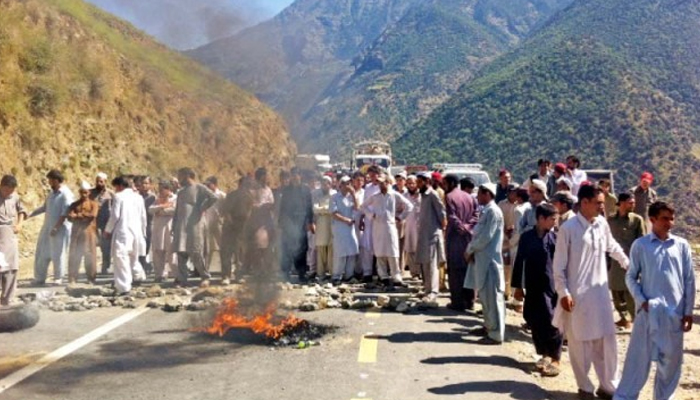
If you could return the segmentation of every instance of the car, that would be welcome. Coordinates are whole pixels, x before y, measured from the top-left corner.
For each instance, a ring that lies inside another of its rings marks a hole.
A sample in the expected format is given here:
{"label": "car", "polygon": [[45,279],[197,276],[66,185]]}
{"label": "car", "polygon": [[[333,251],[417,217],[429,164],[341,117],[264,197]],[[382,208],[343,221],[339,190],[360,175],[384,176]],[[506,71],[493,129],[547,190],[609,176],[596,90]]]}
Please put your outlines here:
{"label": "car", "polygon": [[488,173],[483,170],[483,166],[481,164],[469,163],[462,164],[442,163],[437,163],[432,166],[434,170],[439,171],[443,176],[450,174],[457,175],[460,180],[467,177],[472,179],[477,187],[483,184],[490,183],[491,181]]}

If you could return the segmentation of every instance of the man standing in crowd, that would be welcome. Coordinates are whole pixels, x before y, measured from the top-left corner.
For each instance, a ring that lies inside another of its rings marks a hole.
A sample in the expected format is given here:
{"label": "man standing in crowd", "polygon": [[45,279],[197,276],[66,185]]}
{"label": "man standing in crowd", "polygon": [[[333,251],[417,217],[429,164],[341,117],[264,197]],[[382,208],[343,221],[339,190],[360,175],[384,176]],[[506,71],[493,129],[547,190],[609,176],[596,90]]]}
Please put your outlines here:
{"label": "man standing in crowd", "polygon": [[418,175],[417,184],[421,194],[420,217],[418,224],[418,235],[416,256],[416,260],[421,266],[421,271],[423,279],[423,289],[428,301],[434,301],[437,297],[439,293],[439,274],[438,270],[440,247],[443,243],[440,239],[441,232],[446,228],[446,214],[444,204],[440,199],[439,194],[435,191],[431,185],[431,176],[427,173],[422,173]]}
{"label": "man standing in crowd", "polygon": [[652,174],[648,172],[644,172],[640,178],[639,186],[634,187],[631,191],[635,199],[635,207],[633,211],[644,219],[648,227],[650,227],[650,223],[648,215],[648,209],[651,204],[657,201],[658,196],[655,190],[651,186],[654,178]]}
{"label": "man standing in crowd", "polygon": [[672,399],[680,379],[683,356],[683,333],[692,330],[696,287],[691,249],[687,240],[669,233],[674,224],[675,209],[663,202],[654,202],[649,209],[649,215],[652,225],[652,233],[636,241],[631,248],[630,266],[626,276],[626,282],[635,299],[639,309],[630,341],[621,382],[615,394],[615,400],[636,400],[648,377],[652,360],[657,362],[657,367],[654,385],[654,399]]}
{"label": "man standing in crowd", "polygon": [[465,252],[472,238],[478,220],[477,203],[473,197],[459,189],[459,179],[456,175],[448,174],[444,179],[446,187],[446,214],[447,218],[446,239],[446,247],[449,285],[451,302],[447,307],[453,310],[462,312],[474,309],[474,290],[463,287],[468,266],[464,257]]}
{"label": "man standing in crowd", "polygon": [[612,188],[611,181],[607,179],[601,179],[598,183],[601,190],[602,190],[605,197],[605,217],[608,218],[615,214],[617,207],[618,199],[611,191]]}
{"label": "man standing in crowd", "polygon": [[580,159],[577,156],[571,155],[566,158],[567,166],[567,175],[571,180],[573,184],[571,189],[574,196],[578,196],[578,191],[580,187],[582,182],[587,181],[587,176],[586,172],[580,169],[581,163]]}
{"label": "man standing in crowd", "polygon": [[218,199],[214,206],[210,207],[205,213],[206,225],[206,257],[207,269],[211,271],[215,258],[221,264],[220,244],[222,232],[223,221],[221,215],[221,205],[227,194],[219,189],[217,176],[210,176],[205,180],[204,184]]}
{"label": "man standing in crowd", "polygon": [[326,280],[326,275],[332,273],[333,258],[332,235],[331,227],[332,219],[332,214],[330,210],[332,196],[336,194],[336,191],[332,189],[332,179],[328,176],[323,176],[321,180],[321,188],[313,192],[312,196],[313,200],[314,228],[315,233],[314,237],[316,249],[316,271],[311,273],[318,280]]}
{"label": "man standing in crowd", "polygon": [[280,207],[279,224],[282,235],[281,239],[282,255],[282,268],[284,273],[289,274],[290,267],[294,267],[301,282],[307,280],[306,252],[308,247],[307,232],[311,227],[313,220],[313,205],[311,192],[307,186],[302,185],[300,171],[296,168],[292,168],[290,184],[282,190],[282,203]]}
{"label": "man standing in crowd", "polygon": [[464,287],[478,291],[482,305],[484,322],[484,327],[472,333],[484,336],[480,343],[486,344],[502,344],[505,332],[505,310],[503,265],[502,254],[503,232],[503,216],[494,199],[497,191],[495,184],[490,183],[479,186],[478,197],[479,203],[484,206],[474,231],[473,239],[469,244],[465,254],[467,262],[471,263],[466,277]]}
{"label": "man standing in crowd", "polygon": [[[628,256],[632,247],[633,242],[647,233],[646,224],[640,216],[632,212],[635,207],[635,199],[630,193],[621,193],[619,197],[619,201],[617,205],[617,212],[607,218],[613,238],[618,242]],[[626,329],[631,328],[631,322],[634,320],[636,311],[635,302],[626,285],[625,280],[626,271],[616,260],[611,260],[609,272],[609,284],[612,295],[615,308],[620,316],[620,320],[615,324],[619,327]]]}
{"label": "man standing in crowd", "polygon": [[561,178],[565,176],[567,168],[565,164],[561,163],[557,163],[554,167],[551,174],[546,182],[547,184],[547,196],[551,197],[558,191],[557,186],[557,181]]}
{"label": "man standing in crowd", "polygon": [[625,268],[628,264],[628,259],[623,250],[612,236],[609,226],[602,215],[604,206],[604,195],[600,189],[589,185],[580,187],[579,196],[579,214],[562,225],[559,230],[553,264],[555,284],[560,303],[555,310],[553,323],[568,337],[570,360],[579,390],[579,397],[593,400],[595,387],[587,375],[593,362],[600,384],[596,394],[599,398],[610,399],[615,391],[619,378],[617,356],[616,330],[612,316],[613,312],[608,286],[608,278],[606,252]]}
{"label": "man standing in crowd", "polygon": [[147,211],[153,217],[152,232],[152,239],[151,250],[153,259],[154,273],[154,278],[156,283],[162,282],[170,273],[174,272],[172,265],[172,221],[175,211],[177,196],[173,193],[171,182],[164,180],[159,183],[159,189],[158,196],[154,204]]}
{"label": "man standing in crowd", "polygon": [[507,198],[508,189],[510,184],[512,180],[512,176],[510,172],[506,169],[501,169],[499,172],[499,182],[497,188],[497,194],[495,200],[496,204],[500,203],[503,200]]}
{"label": "man standing in crowd", "polygon": [[417,178],[414,174],[407,177],[406,187],[407,185],[407,192],[404,196],[413,206],[412,210],[406,218],[403,225],[405,234],[404,241],[404,248],[406,260],[412,278],[417,280],[421,275],[421,267],[417,260],[418,234],[418,227],[420,212],[421,197],[417,183]]}
{"label": "man standing in crowd", "polygon": [[561,225],[576,215],[573,211],[574,199],[570,192],[557,192],[551,199],[551,204],[557,209],[558,215],[557,227]]}
{"label": "man standing in crowd", "polygon": [[67,249],[70,237],[71,225],[66,218],[67,211],[74,199],[73,194],[68,187],[63,184],[65,177],[57,170],[52,170],[46,175],[51,190],[43,206],[35,210],[30,214],[29,218],[40,215],[45,213],[45,219],[39,235],[35,253],[34,276],[33,284],[41,286],[45,284],[49,264],[53,262],[54,274],[54,284],[61,285],[64,272],[64,254]]}
{"label": "man standing in crowd", "polygon": [[[244,176],[239,181],[237,189],[228,193],[221,206],[220,211],[224,221],[222,229],[221,248],[222,285],[229,285],[233,277],[234,273],[238,275],[242,272],[236,269],[242,266],[242,262],[244,258],[244,248],[243,250],[244,237],[249,219],[252,212],[253,201],[250,190],[252,184],[250,177]],[[283,272],[286,273],[285,265],[281,264]]]}
{"label": "man standing in crowd", "polygon": [[505,289],[505,298],[507,302],[511,294],[511,288],[510,284],[512,276],[512,262],[515,257],[515,249],[511,249],[511,240],[516,229],[515,222],[515,209],[517,205],[517,191],[519,187],[516,183],[509,186],[507,198],[501,201],[498,205],[502,212],[504,221],[503,263],[504,267]]}
{"label": "man standing in crowd", "polygon": [[178,180],[182,188],[178,193],[175,215],[173,221],[173,249],[178,255],[178,270],[177,285],[187,285],[188,273],[187,263],[190,259],[202,280],[200,286],[204,288],[209,287],[211,276],[204,261],[204,247],[206,223],[204,217],[206,211],[216,203],[219,198],[203,184],[196,182],[196,173],[190,168],[181,168],[178,172]]}
{"label": "man standing in crowd", "polygon": [[72,222],[71,236],[69,250],[68,275],[69,279],[69,284],[75,284],[78,279],[80,264],[84,258],[85,269],[88,282],[92,284],[96,284],[96,255],[97,233],[96,220],[99,209],[99,204],[90,198],[90,184],[87,182],[82,182],[79,191],[80,199],[70,205],[67,215],[68,221]]}
{"label": "man standing in crowd", "polygon": [[542,358],[535,364],[544,376],[557,376],[560,372],[560,362],[562,350],[563,338],[560,330],[552,325],[552,321],[557,301],[552,266],[557,237],[553,229],[556,222],[557,211],[551,204],[544,204],[537,207],[536,211],[537,223],[536,228],[521,235],[517,256],[514,264],[512,286],[516,288],[514,296],[519,301],[525,300],[523,315],[525,320],[532,332],[532,339],[537,353]]}
{"label": "man standing in crowd", "polygon": [[[412,204],[401,195],[392,190],[387,180],[387,175],[383,173],[376,178],[379,188],[379,192],[367,200],[362,206],[365,216],[365,221],[371,220],[374,256],[377,260],[377,269],[380,280],[387,290],[393,290],[395,284],[402,284],[401,270],[398,265],[399,257],[398,232],[396,226],[397,220],[404,220],[412,208]],[[403,213],[396,212],[403,205]]]}
{"label": "man standing in crowd", "polygon": [[15,177],[11,175],[4,175],[0,181],[0,254],[4,258],[4,262],[0,262],[0,306],[5,306],[9,305],[13,298],[17,283],[19,271],[19,246],[17,234],[21,231],[22,224],[27,214],[16,191],[18,183]]}
{"label": "man standing in crowd", "polygon": [[[145,209],[147,210],[154,204],[156,197],[152,190],[152,181],[150,176],[137,176],[134,180],[134,184],[138,193],[143,198]],[[151,244],[152,224],[152,216],[147,213],[146,238],[146,250],[144,255],[140,256],[139,261],[147,275],[151,273],[153,268],[147,260],[147,256],[150,251]]]}
{"label": "man standing in crowd", "polygon": [[359,205],[354,188],[352,186],[350,177],[345,176],[340,179],[340,190],[332,196],[330,206],[330,212],[332,216],[332,225],[333,257],[334,255],[332,278],[334,285],[338,285],[344,280],[349,280],[353,278],[359,252],[359,243],[355,228],[355,213],[358,209]]}
{"label": "man standing in crowd", "polygon": [[275,240],[274,211],[275,207],[274,200],[274,195],[268,184],[268,174],[266,168],[258,168],[255,172],[255,182],[251,184],[250,194],[252,201],[252,206],[250,210],[250,216],[247,220],[246,229],[246,237],[245,245],[247,253],[246,261],[252,273],[265,274],[269,275],[268,266],[272,265],[273,261],[272,245]]}
{"label": "man standing in crowd", "polygon": [[534,228],[537,223],[536,216],[536,208],[540,205],[546,203],[547,199],[546,190],[546,183],[535,178],[528,189],[531,207],[525,211],[523,217],[519,222],[518,230],[520,235]]}
{"label": "man standing in crowd", "polygon": [[114,197],[109,221],[105,229],[105,235],[112,240],[112,252],[114,260],[114,285],[118,293],[127,293],[131,290],[133,281],[142,281],[147,278],[138,260],[146,251],[146,213],[143,198],[132,190],[133,183],[125,177],[118,177],[112,180],[112,184],[116,193]]}
{"label": "man standing in crowd", "polygon": [[[362,268],[363,282],[367,284],[372,282],[374,258],[373,240],[373,232],[374,220],[364,215],[364,207],[362,207],[363,211],[361,226],[363,231],[360,243],[360,263]],[[369,182],[365,185],[362,201],[362,206],[373,197],[380,192],[380,184],[378,180],[380,170],[378,166],[372,164],[367,171],[367,175]]]}
{"label": "man standing in crowd", "polygon": [[105,237],[104,231],[110,216],[112,200],[114,196],[113,191],[107,188],[107,182],[108,176],[101,172],[97,174],[95,181],[95,186],[91,191],[90,198],[98,203],[99,207],[96,223],[98,232],[98,237],[102,260],[101,269],[102,274],[108,274],[111,262],[111,240]]}

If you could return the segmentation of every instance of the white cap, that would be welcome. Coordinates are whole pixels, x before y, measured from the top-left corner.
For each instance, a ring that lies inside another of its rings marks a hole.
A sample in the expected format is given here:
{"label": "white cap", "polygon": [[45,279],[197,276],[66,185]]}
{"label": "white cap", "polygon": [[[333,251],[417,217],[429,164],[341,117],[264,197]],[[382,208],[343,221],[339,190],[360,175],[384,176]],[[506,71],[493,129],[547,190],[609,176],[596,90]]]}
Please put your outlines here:
{"label": "white cap", "polygon": [[496,184],[494,183],[486,183],[479,186],[480,189],[483,189],[488,191],[491,192],[494,197],[496,196],[497,188]]}
{"label": "white cap", "polygon": [[547,189],[546,185],[544,181],[537,179],[535,179],[531,181],[531,187],[533,187],[539,191],[544,194],[545,199],[547,199]]}
{"label": "white cap", "polygon": [[109,179],[107,174],[103,172],[99,172],[98,174],[97,172],[96,178],[99,178],[105,180]]}
{"label": "white cap", "polygon": [[91,189],[92,187],[87,181],[83,180],[80,185],[80,189],[82,190],[86,190],[86,191]]}

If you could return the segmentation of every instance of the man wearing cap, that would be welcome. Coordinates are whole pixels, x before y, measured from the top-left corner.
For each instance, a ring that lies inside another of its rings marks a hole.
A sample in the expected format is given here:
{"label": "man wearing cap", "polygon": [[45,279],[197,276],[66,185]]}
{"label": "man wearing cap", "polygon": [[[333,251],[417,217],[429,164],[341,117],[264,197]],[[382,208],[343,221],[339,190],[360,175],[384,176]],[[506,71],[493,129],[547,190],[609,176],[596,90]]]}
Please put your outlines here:
{"label": "man wearing cap", "polygon": [[344,176],[339,180],[340,190],[331,197],[330,208],[332,219],[332,226],[333,258],[334,256],[332,277],[334,285],[338,285],[343,280],[350,280],[353,276],[355,271],[357,254],[359,254],[359,243],[354,226],[355,226],[355,212],[359,207],[359,203],[354,189],[351,184],[351,177]]}
{"label": "man wearing cap", "polygon": [[[359,224],[362,229],[362,236],[360,242],[360,262],[363,278],[363,282],[367,284],[372,282],[374,255],[373,242],[374,244],[373,231],[374,219],[364,214],[364,206],[362,215],[361,215]],[[365,185],[362,200],[363,205],[380,192],[380,184],[378,180],[380,170],[378,166],[372,164],[367,171],[368,183]]]}
{"label": "man wearing cap", "polygon": [[554,194],[551,200],[552,205],[557,209],[558,215],[556,228],[575,216],[575,213],[573,212],[573,208],[575,201],[573,197],[570,192],[566,191],[562,191]]}
{"label": "man wearing cap", "polygon": [[520,235],[521,235],[535,227],[537,223],[535,213],[537,206],[544,204],[547,200],[547,191],[546,184],[542,181],[538,179],[534,179],[528,190],[530,199],[531,206],[525,213],[523,217],[519,222],[518,230]]}
{"label": "man wearing cap", "polygon": [[34,280],[34,285],[45,285],[49,264],[53,262],[54,274],[54,284],[61,285],[64,272],[64,254],[67,249],[70,236],[71,224],[66,217],[67,212],[74,199],[73,194],[65,184],[63,174],[56,170],[52,170],[46,175],[51,190],[44,205],[30,213],[29,218],[40,215],[45,214],[44,222],[40,232],[35,253]]}
{"label": "man wearing cap", "polygon": [[650,224],[648,216],[648,207],[659,199],[657,193],[651,186],[654,179],[653,175],[649,172],[644,172],[640,178],[639,186],[634,187],[631,191],[635,199],[636,204],[633,211],[644,219],[647,224],[647,228],[649,228]]}
{"label": "man wearing cap", "polygon": [[[388,290],[392,290],[396,283],[402,284],[401,270],[398,265],[399,259],[399,251],[398,234],[395,222],[404,220],[413,208],[412,204],[403,196],[392,190],[385,174],[376,176],[379,192],[367,200],[362,206],[366,221],[372,220],[372,246],[377,262],[377,270],[381,281]],[[397,210],[403,205],[403,212],[399,214]]]}
{"label": "man wearing cap", "polygon": [[[405,225],[402,221],[401,223],[397,223],[397,227],[399,235],[399,240],[400,256],[399,265],[402,269],[406,266],[405,257],[405,253],[404,249],[405,245]],[[405,172],[402,171],[394,176],[395,183],[393,187],[396,192],[400,194],[405,196],[408,192],[406,186],[406,180],[407,176]],[[400,213],[403,210],[399,210]]]}
{"label": "man wearing cap", "polygon": [[446,200],[447,227],[446,232],[446,247],[449,285],[451,302],[447,307],[457,311],[474,310],[474,290],[463,288],[468,266],[463,256],[472,237],[478,220],[477,202],[471,195],[459,189],[459,179],[456,175],[448,174],[444,179],[447,191]]}
{"label": "man wearing cap", "polygon": [[547,193],[548,197],[552,196],[558,191],[557,186],[557,181],[561,178],[566,174],[566,165],[562,163],[557,163],[554,167],[551,174],[546,182],[547,184]]}
{"label": "man wearing cap", "polygon": [[[620,244],[626,255],[629,256],[633,241],[647,234],[646,225],[643,218],[631,211],[635,208],[635,199],[630,193],[621,193],[617,204],[618,208],[617,212],[607,218],[613,238]],[[626,270],[615,260],[611,260],[609,275],[609,286],[612,294],[614,305],[621,319],[615,324],[622,328],[629,329],[635,316],[635,302],[626,285],[625,278]]]}
{"label": "man wearing cap", "polygon": [[96,254],[97,232],[96,220],[99,208],[99,204],[90,198],[90,183],[83,181],[80,186],[79,193],[80,199],[70,205],[67,215],[68,220],[72,223],[71,237],[69,248],[68,277],[70,284],[75,284],[78,279],[80,264],[84,258],[85,269],[88,282],[92,284],[96,284]]}
{"label": "man wearing cap", "polygon": [[615,214],[617,210],[618,199],[611,191],[611,181],[608,179],[601,179],[598,183],[598,185],[604,193],[605,199],[605,217],[608,218]]}
{"label": "man wearing cap", "polygon": [[517,191],[519,187],[517,184],[510,184],[508,190],[508,197],[497,204],[503,213],[504,225],[503,262],[504,266],[505,282],[505,297],[507,301],[511,294],[510,282],[512,277],[512,262],[515,257],[515,248],[511,246],[511,240],[514,234],[516,228],[515,221],[515,209],[517,205]]}
{"label": "man wearing cap", "polygon": [[107,187],[108,174],[101,172],[96,175],[94,188],[91,189],[90,198],[98,203],[99,207],[98,214],[96,220],[96,225],[98,233],[98,237],[102,260],[101,269],[102,274],[107,274],[111,263],[111,241],[104,236],[104,231],[110,216],[112,201],[115,193]]}
{"label": "man wearing cap", "polygon": [[22,224],[27,215],[26,211],[16,191],[18,184],[16,178],[11,175],[4,175],[0,181],[0,255],[4,257],[4,262],[0,262],[0,306],[8,306],[13,298],[19,276],[19,251],[18,234],[22,228]]}
{"label": "man wearing cap", "polygon": [[440,246],[442,246],[441,235],[446,226],[446,214],[445,207],[438,194],[431,185],[431,176],[427,173],[420,173],[417,179],[417,185],[421,194],[420,215],[418,223],[418,233],[416,255],[416,260],[420,265],[423,278],[423,289],[428,301],[436,300],[440,290],[438,265],[440,261]]}
{"label": "man wearing cap", "polygon": [[312,276],[319,280],[324,280],[326,276],[332,274],[333,264],[333,252],[332,225],[333,216],[331,210],[331,201],[336,192],[332,187],[332,179],[326,175],[321,178],[321,187],[312,193],[315,233],[314,237],[316,249],[316,270]]}
{"label": "man wearing cap", "polygon": [[471,333],[484,336],[480,343],[487,344],[500,344],[504,341],[505,327],[505,315],[504,284],[502,251],[504,222],[502,212],[494,201],[497,189],[494,183],[480,185],[478,193],[478,200],[484,207],[474,231],[473,239],[469,244],[465,253],[466,260],[470,265],[465,280],[464,287],[478,291],[482,304],[484,323],[484,327]]}

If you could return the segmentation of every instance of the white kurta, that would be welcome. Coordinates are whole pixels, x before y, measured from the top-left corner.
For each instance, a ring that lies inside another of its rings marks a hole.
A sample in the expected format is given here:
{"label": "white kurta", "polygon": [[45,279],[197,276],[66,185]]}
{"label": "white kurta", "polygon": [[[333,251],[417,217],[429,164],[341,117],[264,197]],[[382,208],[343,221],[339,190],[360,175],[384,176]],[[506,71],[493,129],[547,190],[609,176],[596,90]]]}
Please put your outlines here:
{"label": "white kurta", "polygon": [[40,232],[35,254],[35,279],[42,282],[45,281],[49,262],[53,262],[54,266],[54,279],[61,280],[63,273],[64,255],[66,252],[70,237],[72,224],[66,219],[55,234],[51,233],[60,218],[66,215],[69,207],[74,200],[73,194],[67,186],[62,185],[57,191],[51,191],[48,196],[44,205],[30,214],[30,218],[38,215],[45,214],[44,222]]}
{"label": "white kurta", "polygon": [[[365,227],[368,220],[372,220],[372,244],[375,257],[382,257],[399,258],[399,242],[398,231],[396,225],[396,219],[403,220],[414,207],[405,197],[390,189],[386,194],[378,193],[371,197],[363,204],[362,208],[365,214]],[[403,212],[399,215],[396,214],[399,204],[404,204]]]}
{"label": "white kurta", "polygon": [[418,229],[420,214],[421,196],[417,191],[415,195],[408,193],[403,196],[413,205],[413,209],[407,216],[404,225],[404,251],[407,253],[414,253],[417,251],[418,241]]}
{"label": "white kurta", "polygon": [[114,263],[115,287],[119,292],[129,292],[133,279],[140,280],[145,279],[145,274],[137,258],[146,254],[146,226],[147,226],[145,205],[142,197],[130,189],[126,189],[114,195],[110,218],[104,231],[112,234],[112,254]]}
{"label": "white kurta", "polygon": [[312,197],[313,203],[313,210],[314,220],[316,227],[315,237],[314,238],[316,247],[332,245],[332,233],[331,229],[332,215],[330,210],[331,206],[331,197],[336,194],[336,191],[331,189],[329,193],[325,194],[320,190],[314,192]]}
{"label": "white kurta", "polygon": [[[360,246],[368,249],[372,249],[373,245],[373,220],[370,216],[369,218],[366,213],[363,213],[364,217],[364,231],[361,239]],[[369,201],[372,197],[380,192],[379,186],[372,183],[369,183],[364,189],[362,200],[362,205]]]}
{"label": "white kurta", "polygon": [[[333,247],[333,252],[335,257],[344,257],[359,255],[359,244],[354,227],[347,224],[334,218],[332,221]],[[355,203],[351,193],[344,197],[340,191],[332,196],[330,206],[330,214],[338,214],[343,217],[353,219]]]}

